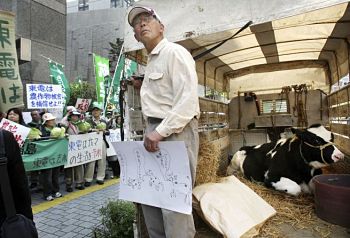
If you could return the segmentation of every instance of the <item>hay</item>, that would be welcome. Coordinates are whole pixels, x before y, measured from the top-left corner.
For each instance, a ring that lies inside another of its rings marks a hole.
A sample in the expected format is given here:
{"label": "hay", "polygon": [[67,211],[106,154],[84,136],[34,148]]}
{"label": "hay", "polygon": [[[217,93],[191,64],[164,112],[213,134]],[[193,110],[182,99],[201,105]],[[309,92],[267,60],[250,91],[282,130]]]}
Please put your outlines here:
{"label": "hay", "polygon": [[268,220],[260,229],[260,234],[256,237],[271,237],[275,238],[280,237],[285,237],[281,228],[282,223],[290,225],[296,230],[305,229],[311,230],[317,237],[327,238],[331,236],[331,229],[335,225],[323,223],[320,226],[320,219],[316,215],[314,211],[314,201],[312,195],[303,194],[296,197],[270,189],[256,183],[247,180],[240,174],[235,174],[240,180],[248,186],[272,206],[277,210],[277,214]]}
{"label": "hay", "polygon": [[216,145],[206,140],[201,140],[199,148],[199,152],[197,168],[196,173],[196,186],[206,183],[215,182],[217,181],[217,172],[219,168],[219,164],[220,150],[219,146]]}
{"label": "hay", "polygon": [[328,166],[322,168],[322,173],[325,174],[350,174],[350,158],[346,157],[344,159],[335,163],[333,163]]}

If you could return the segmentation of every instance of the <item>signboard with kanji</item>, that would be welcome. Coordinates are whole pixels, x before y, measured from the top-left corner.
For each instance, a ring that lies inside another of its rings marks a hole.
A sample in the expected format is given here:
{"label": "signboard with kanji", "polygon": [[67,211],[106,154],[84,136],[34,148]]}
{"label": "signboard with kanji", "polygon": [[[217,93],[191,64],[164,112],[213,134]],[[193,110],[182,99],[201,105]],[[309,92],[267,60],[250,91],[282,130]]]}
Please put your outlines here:
{"label": "signboard with kanji", "polygon": [[97,160],[102,159],[103,154],[102,151],[102,143],[104,143],[102,133],[93,132],[93,133],[82,134],[76,135],[70,135],[68,145],[68,158],[66,163],[65,168],[74,167],[83,164],[91,162]]}
{"label": "signboard with kanji", "polygon": [[21,148],[25,141],[30,131],[30,128],[23,126],[19,124],[3,118],[0,123],[0,128],[8,131],[12,133]]}
{"label": "signboard with kanji", "polygon": [[4,112],[11,108],[24,106],[23,99],[23,87],[19,73],[18,67],[18,63],[16,50],[15,37],[15,33],[14,16],[11,12],[0,11],[0,111]]}
{"label": "signboard with kanji", "polygon": [[27,106],[29,109],[52,108],[63,108],[64,104],[64,94],[63,96],[61,85],[45,84],[28,84],[26,85],[27,95]]}
{"label": "signboard with kanji", "polygon": [[76,102],[75,108],[81,111],[81,112],[85,112],[88,111],[90,105],[92,100],[90,99],[86,99],[78,98]]}

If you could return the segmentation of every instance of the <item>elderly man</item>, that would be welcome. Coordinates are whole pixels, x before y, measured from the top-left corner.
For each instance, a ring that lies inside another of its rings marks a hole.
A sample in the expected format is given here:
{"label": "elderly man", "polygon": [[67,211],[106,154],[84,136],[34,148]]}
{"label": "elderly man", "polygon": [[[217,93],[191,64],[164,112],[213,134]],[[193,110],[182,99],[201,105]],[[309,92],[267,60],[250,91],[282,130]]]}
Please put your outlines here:
{"label": "elderly man", "polygon": [[[31,128],[35,128],[39,130],[41,130],[41,118],[40,114],[38,110],[33,110],[32,112],[31,110],[31,115],[32,121],[28,123],[28,126]],[[30,188],[32,189],[36,187],[37,187],[39,180],[39,171],[31,171],[30,173],[29,171],[30,177]]]}
{"label": "elderly man", "polygon": [[[144,145],[147,151],[152,152],[159,150],[158,145],[160,141],[184,141],[187,149],[193,184],[195,179],[199,143],[198,134],[198,123],[197,119],[200,113],[197,92],[198,79],[195,68],[195,63],[191,55],[186,49],[179,45],[168,41],[164,36],[164,27],[160,18],[153,9],[146,7],[136,7],[131,8],[128,17],[128,22],[133,27],[136,40],[142,42],[148,53],[148,61],[144,79],[141,88],[141,103],[143,115],[146,120],[146,129],[144,137]],[[154,238],[163,237],[194,237],[195,233],[195,229],[192,215],[183,214],[168,210],[146,205],[142,205],[144,215],[146,224],[150,237]]]}

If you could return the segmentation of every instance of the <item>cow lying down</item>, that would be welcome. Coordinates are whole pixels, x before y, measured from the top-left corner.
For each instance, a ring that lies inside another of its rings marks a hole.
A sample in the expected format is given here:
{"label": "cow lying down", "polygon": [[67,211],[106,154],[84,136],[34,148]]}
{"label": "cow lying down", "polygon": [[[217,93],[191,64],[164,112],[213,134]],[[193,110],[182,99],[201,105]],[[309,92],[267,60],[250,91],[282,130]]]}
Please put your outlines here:
{"label": "cow lying down", "polygon": [[275,143],[270,143],[254,146],[245,146],[235,153],[227,170],[227,175],[232,175],[234,170],[241,170],[244,175],[247,179],[259,182],[263,182],[266,187],[271,187],[277,190],[282,191],[295,196],[302,192],[310,193],[310,182],[312,177],[322,173],[321,168],[344,158],[344,154],[338,150],[333,143],[334,135],[322,126],[318,124],[311,126],[305,130],[301,130],[292,128],[293,137],[286,139],[281,139]]}

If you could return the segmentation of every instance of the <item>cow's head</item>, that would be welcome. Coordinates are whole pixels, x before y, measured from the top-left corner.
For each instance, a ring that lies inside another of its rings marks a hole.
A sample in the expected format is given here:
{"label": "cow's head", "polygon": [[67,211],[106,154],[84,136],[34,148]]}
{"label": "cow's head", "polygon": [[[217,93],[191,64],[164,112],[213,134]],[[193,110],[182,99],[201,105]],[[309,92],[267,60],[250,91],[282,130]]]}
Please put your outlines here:
{"label": "cow's head", "polygon": [[315,168],[319,168],[331,163],[336,162],[339,160],[344,158],[344,154],[338,150],[336,146],[333,144],[334,136],[330,131],[326,130],[321,124],[316,124],[311,126],[305,130],[300,130],[292,128],[292,132],[301,140],[301,146],[300,151],[301,155],[305,161]]}

